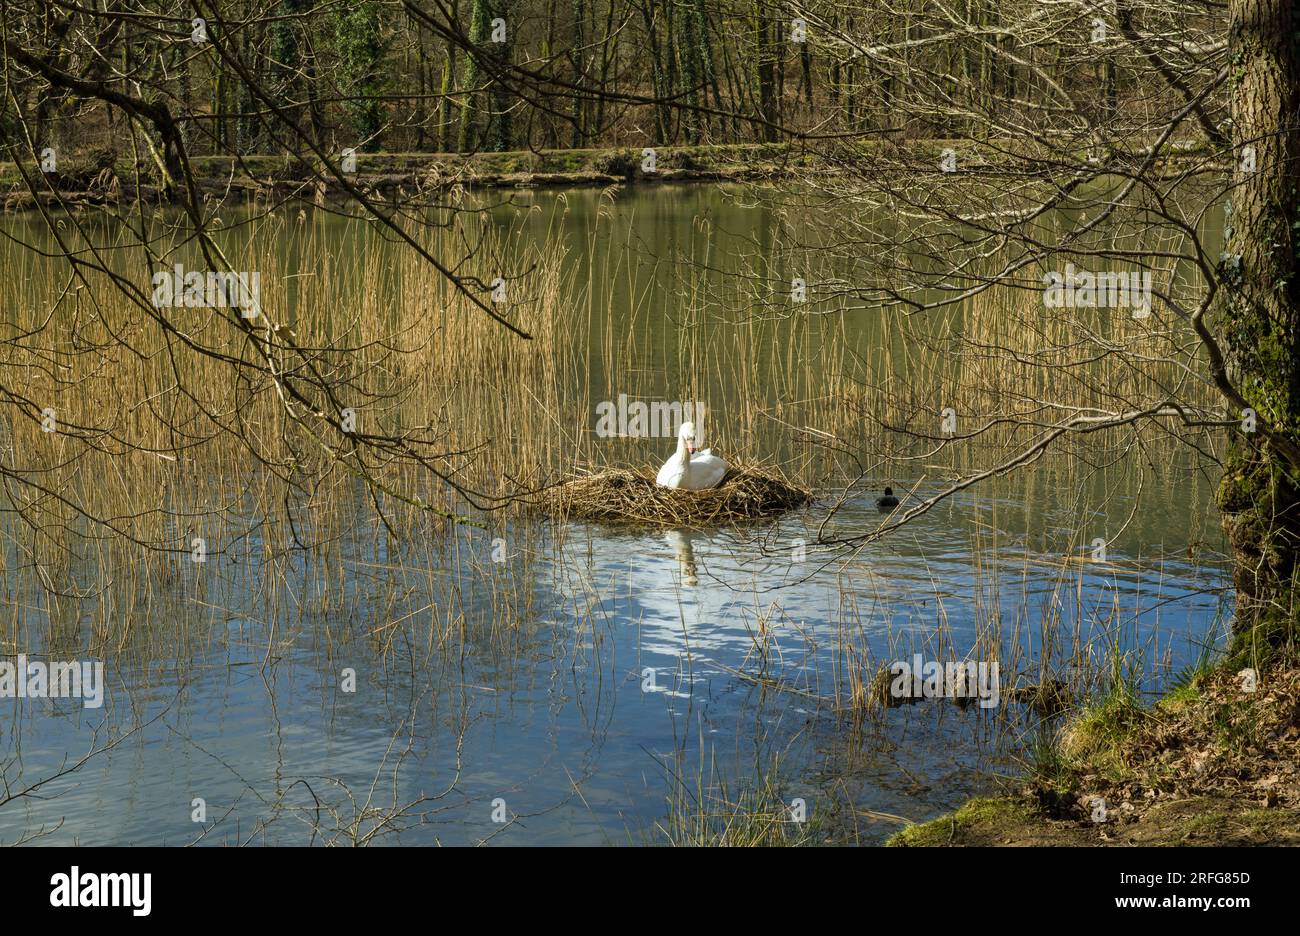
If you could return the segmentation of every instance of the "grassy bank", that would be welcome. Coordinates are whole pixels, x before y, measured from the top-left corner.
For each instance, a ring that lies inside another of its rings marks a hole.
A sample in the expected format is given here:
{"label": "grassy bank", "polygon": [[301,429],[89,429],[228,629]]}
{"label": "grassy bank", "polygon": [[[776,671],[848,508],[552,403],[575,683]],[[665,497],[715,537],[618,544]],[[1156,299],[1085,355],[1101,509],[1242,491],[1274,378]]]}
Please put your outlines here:
{"label": "grassy bank", "polygon": [[1293,656],[1281,656],[1255,670],[1236,658],[1188,675],[1152,707],[1143,706],[1130,686],[1118,685],[1102,700],[1070,719],[1051,742],[1042,746],[1022,787],[1000,797],[971,800],[955,812],[902,830],[888,842],[896,846],[1300,845],[1300,667]]}

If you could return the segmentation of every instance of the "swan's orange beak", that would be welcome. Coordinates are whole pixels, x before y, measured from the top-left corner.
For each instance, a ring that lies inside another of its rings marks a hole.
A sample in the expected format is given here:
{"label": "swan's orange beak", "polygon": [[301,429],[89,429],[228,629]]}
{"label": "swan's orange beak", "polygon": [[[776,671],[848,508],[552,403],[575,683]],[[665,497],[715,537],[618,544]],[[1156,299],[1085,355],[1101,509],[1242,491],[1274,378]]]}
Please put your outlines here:
{"label": "swan's orange beak", "polygon": [[693,445],[687,444],[688,453],[693,454],[696,452],[696,447]]}

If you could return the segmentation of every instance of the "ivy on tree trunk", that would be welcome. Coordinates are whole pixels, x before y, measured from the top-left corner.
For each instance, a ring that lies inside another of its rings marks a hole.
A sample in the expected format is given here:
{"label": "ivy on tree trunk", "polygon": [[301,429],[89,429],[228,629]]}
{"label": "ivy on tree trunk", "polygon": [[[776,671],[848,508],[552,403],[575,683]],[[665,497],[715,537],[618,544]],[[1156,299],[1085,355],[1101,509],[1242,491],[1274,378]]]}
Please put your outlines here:
{"label": "ivy on tree trunk", "polygon": [[[1261,423],[1284,440],[1300,441],[1300,287],[1296,278],[1300,200],[1300,23],[1289,0],[1230,0],[1230,50],[1235,83],[1233,105],[1235,185],[1227,214],[1226,249],[1219,263],[1219,292],[1214,310],[1215,325],[1226,338],[1228,374]],[[1232,442],[1219,493],[1224,528],[1234,551],[1237,610],[1234,628],[1237,654],[1252,657],[1295,638],[1300,564],[1300,468],[1258,432],[1240,432]]]}

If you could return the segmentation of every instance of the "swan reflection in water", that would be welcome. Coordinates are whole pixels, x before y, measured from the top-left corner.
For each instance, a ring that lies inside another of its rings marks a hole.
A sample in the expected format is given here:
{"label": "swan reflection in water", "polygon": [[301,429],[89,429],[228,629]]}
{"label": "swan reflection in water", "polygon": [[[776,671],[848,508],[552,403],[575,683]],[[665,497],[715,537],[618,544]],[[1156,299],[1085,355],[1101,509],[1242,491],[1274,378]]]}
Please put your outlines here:
{"label": "swan reflection in water", "polygon": [[673,549],[680,568],[683,583],[692,586],[698,585],[698,578],[693,544],[694,534],[689,530],[685,529],[669,530],[666,534],[666,540]]}

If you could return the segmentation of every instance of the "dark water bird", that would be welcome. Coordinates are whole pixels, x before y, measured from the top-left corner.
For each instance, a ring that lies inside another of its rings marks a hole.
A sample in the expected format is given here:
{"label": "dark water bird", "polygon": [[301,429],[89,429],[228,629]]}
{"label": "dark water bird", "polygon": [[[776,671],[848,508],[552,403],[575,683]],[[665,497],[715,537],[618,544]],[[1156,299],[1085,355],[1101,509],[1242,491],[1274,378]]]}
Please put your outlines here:
{"label": "dark water bird", "polygon": [[877,499],[876,504],[879,509],[884,510],[891,510],[897,507],[901,501],[894,495],[891,487],[886,487],[884,491],[884,496]]}

